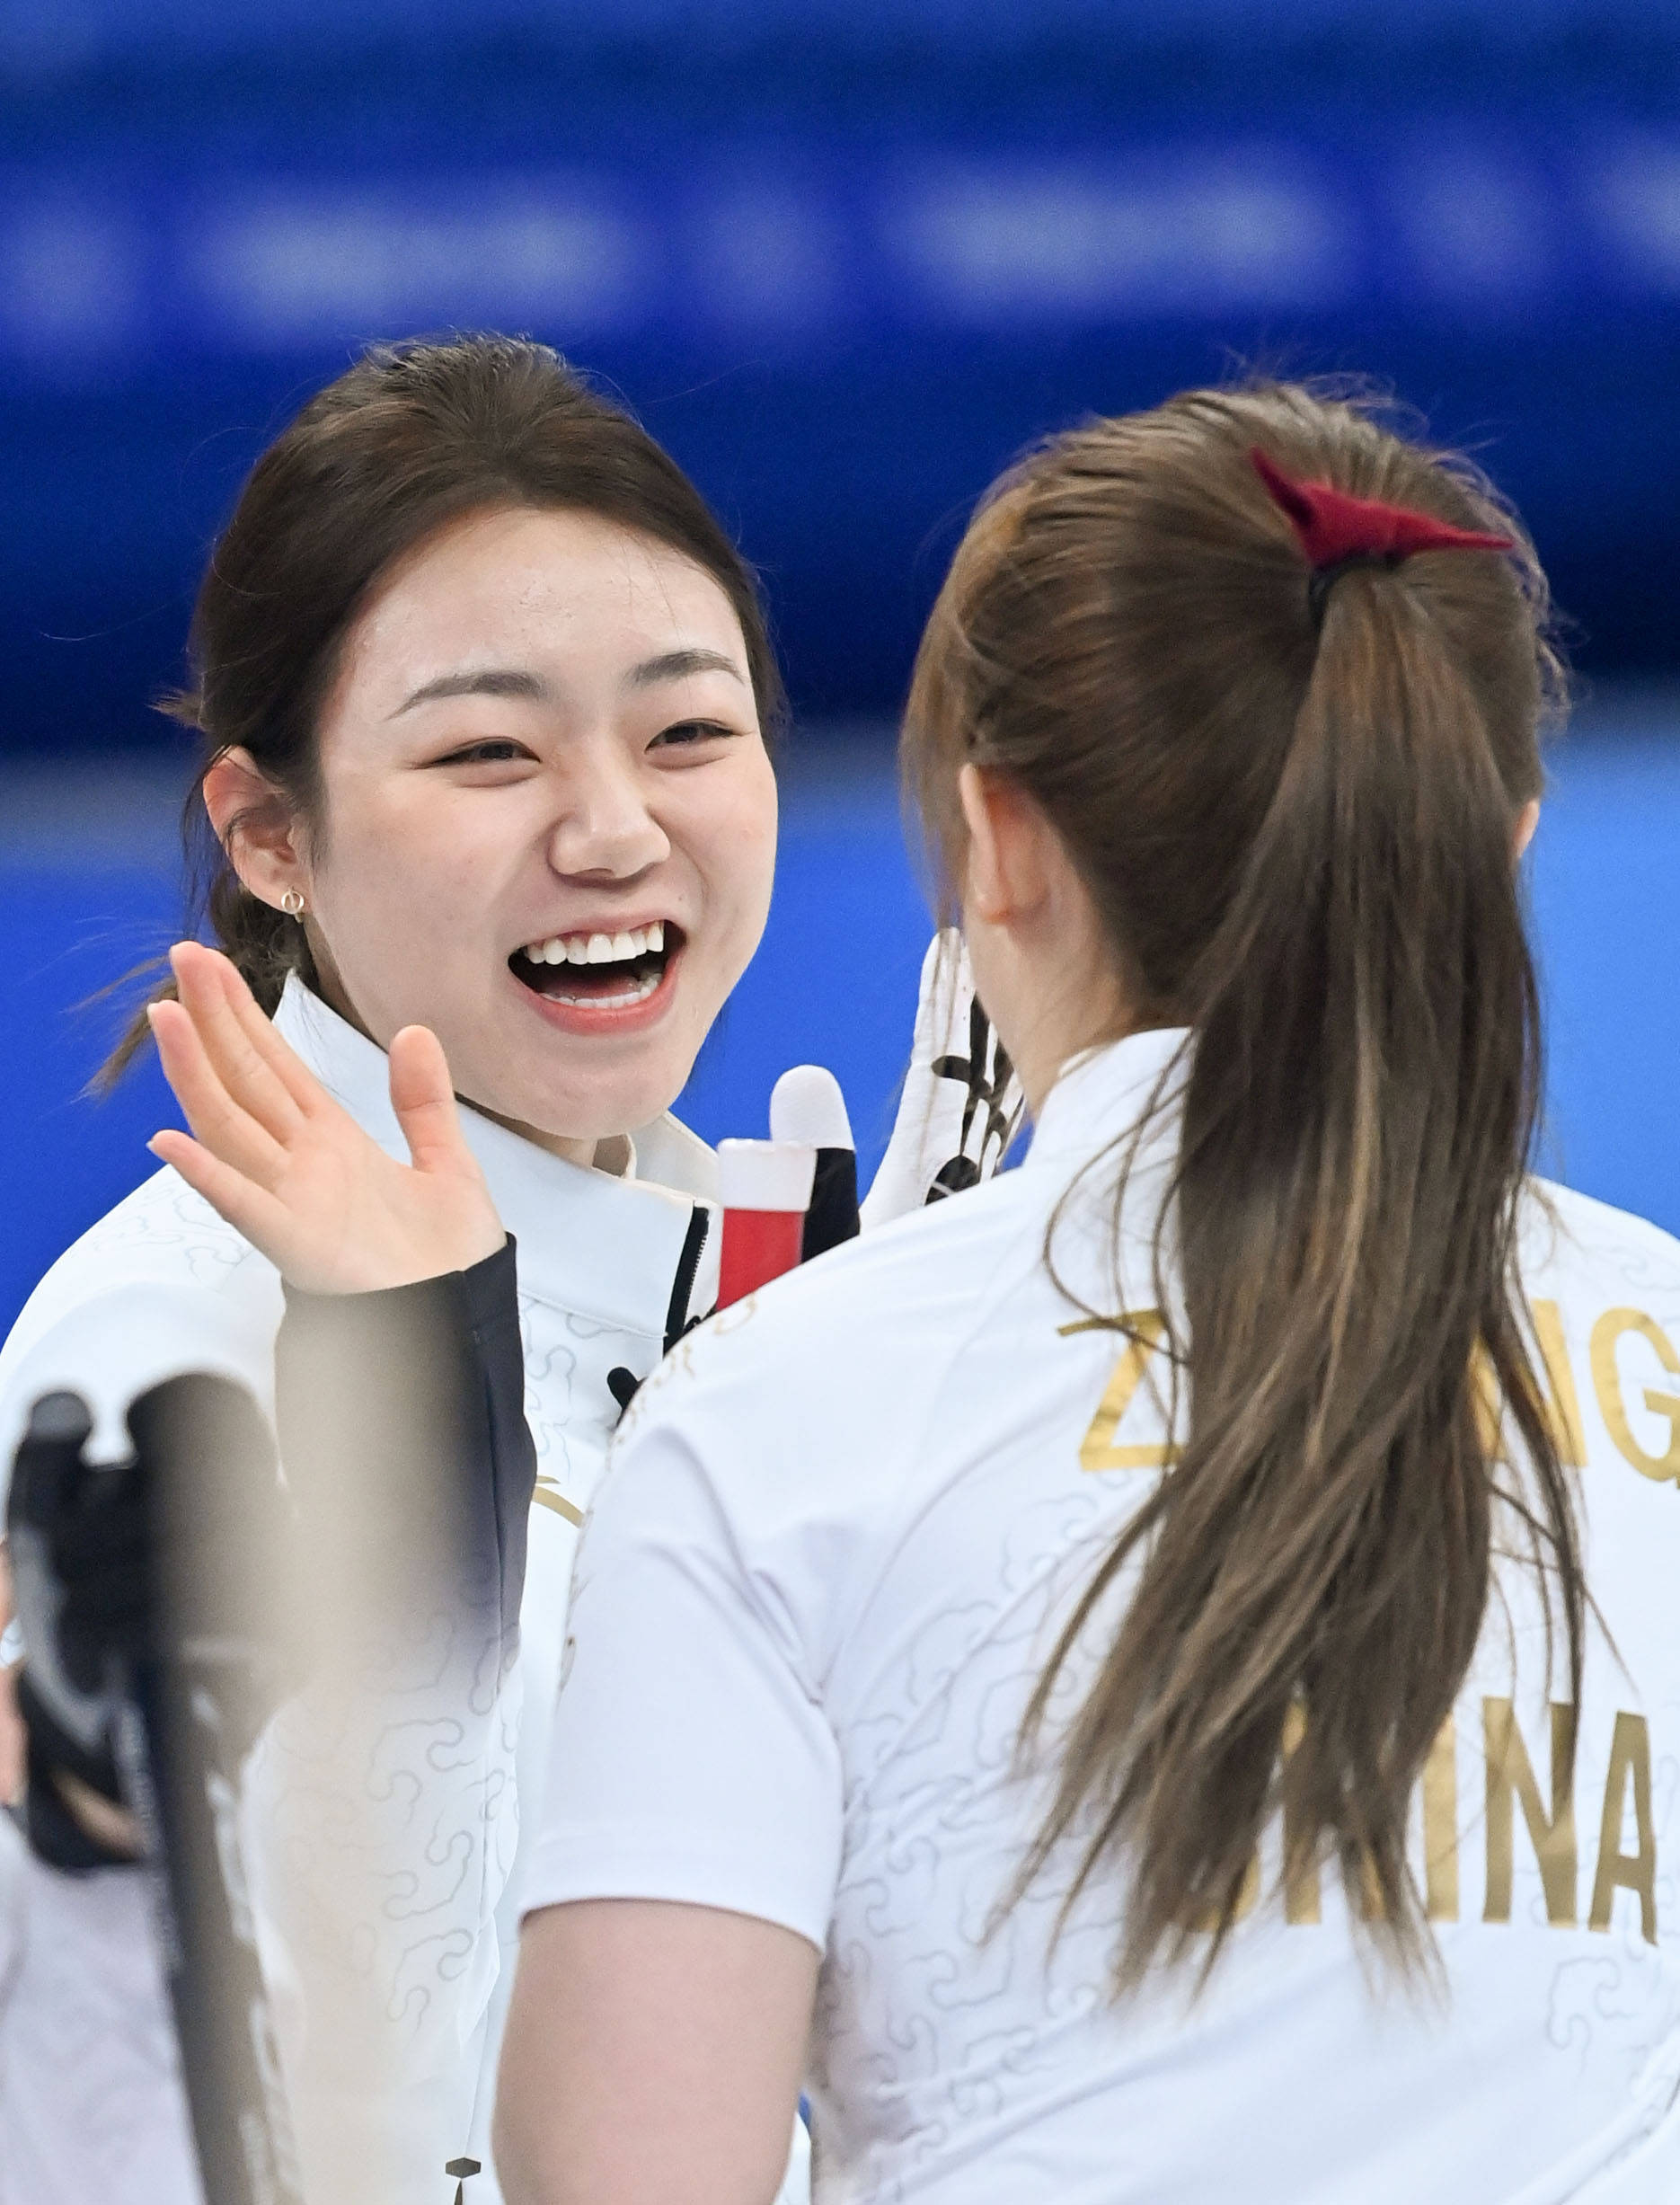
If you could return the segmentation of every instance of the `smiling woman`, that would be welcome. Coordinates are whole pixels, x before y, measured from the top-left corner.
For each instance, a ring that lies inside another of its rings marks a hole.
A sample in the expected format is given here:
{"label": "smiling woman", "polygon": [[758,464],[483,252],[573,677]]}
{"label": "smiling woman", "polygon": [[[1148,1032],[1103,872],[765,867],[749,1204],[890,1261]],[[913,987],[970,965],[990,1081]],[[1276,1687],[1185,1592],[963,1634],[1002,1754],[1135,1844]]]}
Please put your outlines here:
{"label": "smiling woman", "polygon": [[[751,577],[687,479],[630,418],[596,396],[544,347],[480,339],[372,355],[312,402],[256,467],[206,579],[193,625],[194,686],[171,707],[205,735],[208,758],[186,816],[213,933],[270,1012],[294,973],[380,1045],[413,1019],[437,1030],[463,1095],[578,1161],[666,1109],[763,930],[774,861],[775,795],[767,748],[783,719],[783,694]],[[659,986],[643,1004],[613,1002],[633,987],[553,988],[547,943],[622,934],[659,923],[670,930]],[[114,1076],[146,1037],[138,1020],[111,1065]],[[543,983],[522,953],[544,946]]]}
{"label": "smiling woman", "polygon": [[[184,1371],[220,1371],[272,1404],[284,1299],[357,1390],[375,1519],[358,1534],[376,1554],[413,1519],[478,1503],[464,1461],[447,1508],[421,1482],[424,1436],[394,1465],[368,1406],[386,1388],[385,1431],[413,1430],[425,1372],[406,1372],[363,1312],[436,1273],[482,1337],[505,1342],[535,1451],[535,1508],[495,1506],[496,1599],[456,1613],[420,1585],[412,1646],[389,1660],[383,1706],[308,1759],[282,1725],[253,1764],[248,1838],[270,1949],[285,1948],[316,2004],[281,2040],[312,2197],[333,2199],[345,2165],[364,2195],[494,2205],[488,2105],[520,1886],[519,1802],[541,1781],[575,1542],[624,1392],[712,1298],[714,1158],[669,1112],[708,1031],[756,947],[768,911],[777,827],[770,735],[782,695],[751,576],[689,482],[641,429],[536,344],[470,338],[372,354],[311,401],[258,464],[209,566],[192,624],[192,686],[171,706],[206,743],[186,819],[208,929],[228,961],[186,944],[108,1070],[114,1078],[152,1030],[195,1133],[158,1136],[164,1168],[59,1259],[0,1354],[0,1465],[40,1394],[71,1387],[114,1434],[137,1395]],[[0,1950],[0,2165],[31,2198],[194,2205],[199,2192],[143,1882],[72,1811],[39,1695],[30,1737],[31,1859],[0,1865],[0,1920],[22,1924],[19,1957]],[[378,1903],[348,1913],[336,1882],[349,1829],[383,1880]],[[340,2015],[372,2012],[398,2081],[370,2087]],[[318,1225],[308,1262],[277,1221],[287,1204]],[[517,1325],[505,1233],[518,1239]],[[313,1321],[301,1295],[339,1296]]]}
{"label": "smiling woman", "polygon": [[323,999],[383,1045],[405,1023],[424,1023],[438,1034],[462,1095],[553,1152],[583,1163],[667,1109],[763,931],[774,865],[775,794],[740,617],[717,578],[685,553],[594,512],[500,507],[466,515],[422,540],[380,579],[346,638],[318,720],[314,814],[306,819],[244,748],[223,753],[205,775],[204,802],[247,891],[270,908],[301,898],[301,936]]}

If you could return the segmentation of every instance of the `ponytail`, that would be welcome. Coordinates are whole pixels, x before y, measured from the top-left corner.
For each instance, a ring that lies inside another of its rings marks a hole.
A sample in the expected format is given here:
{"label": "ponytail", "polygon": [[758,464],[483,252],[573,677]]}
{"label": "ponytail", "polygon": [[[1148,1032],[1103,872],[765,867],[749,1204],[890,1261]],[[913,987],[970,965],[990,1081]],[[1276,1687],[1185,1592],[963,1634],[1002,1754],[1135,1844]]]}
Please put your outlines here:
{"label": "ponytail", "polygon": [[[1585,1595],[1570,1491],[1536,1375],[1515,1265],[1517,1218],[1540,1098],[1540,1008],[1515,874],[1514,827],[1540,781],[1534,731],[1550,670],[1532,554],[1440,553],[1340,574],[1314,623],[1301,557],[1245,463],[1257,433],[1308,477],[1420,506],[1455,527],[1508,524],[1483,491],[1379,429],[1360,409],[1280,388],[1190,397],[1134,421],[1098,424],[1025,465],[986,519],[992,553],[953,571],[912,702],[907,748],[924,784],[958,703],[968,755],[1018,775],[1063,834],[1152,1021],[1190,1024],[1180,1150],[1168,1209],[1183,1334],[1172,1342],[1185,1426],[1172,1466],[1115,1543],[1069,1619],[1030,1706],[1023,1745],[1046,1731],[1057,1687],[1123,1570],[1136,1581],[1078,1711],[1058,1733],[1056,1791],[1017,1893],[1074,1832],[1083,1850],[1063,1910],[1096,1875],[1123,1867],[1129,1889],[1115,1962],[1118,1985],[1134,1985],[1157,1956],[1211,1966],[1245,1905],[1260,1836],[1282,1812],[1286,1888],[1337,1861],[1357,1919],[1402,1969],[1433,1953],[1405,1845],[1410,1795],[1467,1672],[1490,1600],[1491,1552],[1515,1531],[1560,1604],[1571,1687],[1578,1685]],[[1523,1473],[1501,1470],[1478,1411],[1489,1368],[1505,1408],[1504,1445]],[[1032,695],[1023,706],[999,673],[1025,660]]]}

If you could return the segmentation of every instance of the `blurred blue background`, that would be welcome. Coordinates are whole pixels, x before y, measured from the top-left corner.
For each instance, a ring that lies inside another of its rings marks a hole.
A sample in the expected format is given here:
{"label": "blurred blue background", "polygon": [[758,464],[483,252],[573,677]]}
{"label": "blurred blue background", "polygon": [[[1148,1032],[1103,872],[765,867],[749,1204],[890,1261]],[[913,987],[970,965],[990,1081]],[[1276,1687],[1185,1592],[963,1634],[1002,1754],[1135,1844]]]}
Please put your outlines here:
{"label": "blurred blue background", "polygon": [[1022,443],[1086,412],[1137,406],[1248,362],[1379,376],[1488,465],[1534,527],[1593,699],[1559,761],[1534,883],[1554,1011],[1554,1148],[1575,1181],[1680,1228],[1680,1166],[1667,1120],[1680,1020],[1665,981],[1680,947],[1671,859],[1680,820],[1680,6],[1660,0],[0,0],[0,1026],[17,1203],[0,1252],[0,1322],[51,1253],[140,1173],[138,1138],[164,1112],[149,1074],[102,1107],[74,1100],[111,1021],[66,1008],[166,939],[176,908],[170,814],[187,753],[148,702],[175,678],[196,575],[248,465],[300,400],[369,339],[458,325],[527,329],[557,343],[623,396],[700,481],[764,575],[797,710],[783,878],[767,947],[696,1076],[690,1112],[706,1132],[756,1130],[774,1073],[801,1055],[827,1057],[845,1077],[865,1148],[878,1142],[901,1058],[925,923],[899,846],[885,747],[919,625],[972,498]]}

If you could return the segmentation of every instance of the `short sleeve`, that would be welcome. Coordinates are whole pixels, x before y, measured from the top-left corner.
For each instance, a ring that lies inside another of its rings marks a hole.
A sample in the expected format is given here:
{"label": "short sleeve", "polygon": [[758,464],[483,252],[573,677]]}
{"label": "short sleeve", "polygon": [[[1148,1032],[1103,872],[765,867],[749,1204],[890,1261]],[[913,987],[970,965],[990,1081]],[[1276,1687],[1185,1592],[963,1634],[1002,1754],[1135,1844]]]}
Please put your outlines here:
{"label": "short sleeve", "polygon": [[578,1557],[565,1669],[555,1717],[547,1796],[523,1895],[526,1911],[582,1899],[634,1898],[710,1906],[781,1924],[824,1949],[839,1867],[843,1814],[839,1748],[803,1659],[800,1584],[777,1580],[774,1554],[756,1554],[691,1443],[667,1422],[639,1433],[603,1481]]}

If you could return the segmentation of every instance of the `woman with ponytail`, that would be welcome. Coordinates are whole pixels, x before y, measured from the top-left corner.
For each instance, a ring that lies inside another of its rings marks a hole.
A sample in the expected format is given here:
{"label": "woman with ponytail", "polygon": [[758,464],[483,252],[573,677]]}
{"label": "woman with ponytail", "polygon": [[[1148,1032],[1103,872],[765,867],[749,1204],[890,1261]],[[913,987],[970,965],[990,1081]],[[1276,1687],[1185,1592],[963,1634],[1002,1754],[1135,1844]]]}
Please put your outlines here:
{"label": "woman with ponytail", "polygon": [[1361,404],[1265,385],[1188,396],[1055,438],[999,483],[964,538],[923,642],[906,721],[903,765],[985,1005],[1021,1073],[1036,1129],[1021,1169],[844,1249],[691,1336],[636,1400],[586,1534],[500,2090],[499,2165],[517,2205],[766,2205],[801,2086],[812,2102],[816,2197],[964,2205],[1550,2205],[1680,2197],[1680,1905],[1675,1880],[1680,1654],[1670,1616],[1680,1557],[1680,1247],[1649,1226],[1531,1178],[1542,1034],[1518,871],[1543,793],[1538,732],[1559,692],[1542,576],[1521,527],[1470,468],[1401,438]]}

